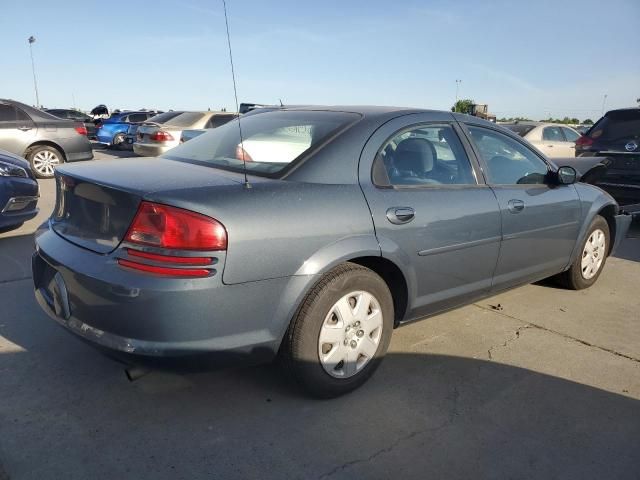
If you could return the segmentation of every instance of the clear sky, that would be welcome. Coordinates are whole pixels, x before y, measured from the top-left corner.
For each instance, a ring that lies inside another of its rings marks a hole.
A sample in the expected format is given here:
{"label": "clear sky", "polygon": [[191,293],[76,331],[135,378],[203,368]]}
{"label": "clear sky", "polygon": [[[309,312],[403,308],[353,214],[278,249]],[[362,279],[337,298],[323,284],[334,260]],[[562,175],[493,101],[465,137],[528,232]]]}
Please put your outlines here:
{"label": "clear sky", "polygon": [[[449,109],[456,98],[456,78],[461,80],[459,95],[488,105],[499,117],[522,115],[538,119],[549,115],[599,118],[605,93],[607,109],[636,105],[640,92],[640,0],[560,0],[396,1],[325,0],[269,1],[227,0],[240,101],[329,104],[373,104]],[[222,0],[88,1],[0,0],[0,96],[35,104],[35,99],[27,38],[33,34],[37,40],[33,46],[41,103],[50,108],[77,106],[85,110],[103,102],[111,108],[235,109],[227,50]]]}

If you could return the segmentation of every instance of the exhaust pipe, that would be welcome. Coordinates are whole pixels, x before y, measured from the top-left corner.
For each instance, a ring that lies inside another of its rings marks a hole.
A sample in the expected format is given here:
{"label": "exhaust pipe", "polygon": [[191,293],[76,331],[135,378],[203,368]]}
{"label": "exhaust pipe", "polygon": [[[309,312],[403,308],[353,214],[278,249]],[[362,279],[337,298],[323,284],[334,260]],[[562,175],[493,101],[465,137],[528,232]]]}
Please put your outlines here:
{"label": "exhaust pipe", "polygon": [[127,378],[131,383],[137,380],[150,373],[149,369],[137,366],[132,366],[124,369]]}

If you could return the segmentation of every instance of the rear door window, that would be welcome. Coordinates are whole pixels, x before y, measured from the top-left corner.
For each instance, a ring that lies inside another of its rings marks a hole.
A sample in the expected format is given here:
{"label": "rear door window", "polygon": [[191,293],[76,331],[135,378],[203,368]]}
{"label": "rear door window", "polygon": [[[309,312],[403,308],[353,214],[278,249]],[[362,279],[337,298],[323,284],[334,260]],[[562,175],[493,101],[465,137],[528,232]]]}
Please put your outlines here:
{"label": "rear door window", "polygon": [[543,128],[543,140],[547,141],[560,142],[566,141],[560,128],[556,126],[551,126]]}
{"label": "rear door window", "polygon": [[[423,125],[406,130],[399,133],[385,143],[377,155],[373,166],[374,178],[374,183],[380,186],[392,185],[397,186],[467,185],[476,183],[470,162],[456,133],[450,125]],[[384,175],[380,176],[377,172],[386,172],[388,180]]]}
{"label": "rear door window", "polygon": [[210,118],[205,128],[216,128],[227,123],[233,119],[235,117],[232,115],[214,115],[214,116]]}

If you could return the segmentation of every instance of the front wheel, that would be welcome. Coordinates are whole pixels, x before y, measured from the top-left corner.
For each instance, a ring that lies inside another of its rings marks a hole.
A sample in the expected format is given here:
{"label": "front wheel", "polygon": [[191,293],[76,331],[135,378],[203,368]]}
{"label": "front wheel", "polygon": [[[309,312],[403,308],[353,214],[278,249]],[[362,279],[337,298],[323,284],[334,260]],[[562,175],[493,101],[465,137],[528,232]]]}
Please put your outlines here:
{"label": "front wheel", "polygon": [[289,327],[281,352],[293,377],[313,396],[324,398],[335,397],[349,392],[360,386],[372,375],[387,351],[393,327],[394,314],[392,296],[384,280],[371,270],[356,264],[348,263],[339,266],[325,275],[306,297]]}
{"label": "front wheel", "polygon": [[586,237],[582,244],[579,252],[570,268],[566,271],[559,275],[559,279],[564,286],[571,289],[578,290],[587,288],[594,284],[600,275],[605,265],[610,246],[610,233],[608,224],[602,216],[597,215],[592,222],[587,232]]}

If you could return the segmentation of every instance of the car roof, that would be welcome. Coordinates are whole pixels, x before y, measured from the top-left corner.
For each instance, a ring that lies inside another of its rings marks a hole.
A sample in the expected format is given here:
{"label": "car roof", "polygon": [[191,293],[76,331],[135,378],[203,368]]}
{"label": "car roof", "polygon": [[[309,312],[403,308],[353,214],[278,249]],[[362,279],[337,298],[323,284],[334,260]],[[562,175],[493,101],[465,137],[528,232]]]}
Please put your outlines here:
{"label": "car roof", "polygon": [[627,107],[629,108],[625,108],[610,110],[605,113],[605,116],[611,113],[628,112],[640,112],[640,107]]}
{"label": "car roof", "polygon": [[72,125],[74,124],[71,120],[61,119],[50,114],[45,111],[39,109],[15,100],[9,99],[0,99],[0,103],[5,103],[12,104],[18,107],[23,110],[35,121],[40,120],[48,122],[55,121],[60,123],[61,122]]}

